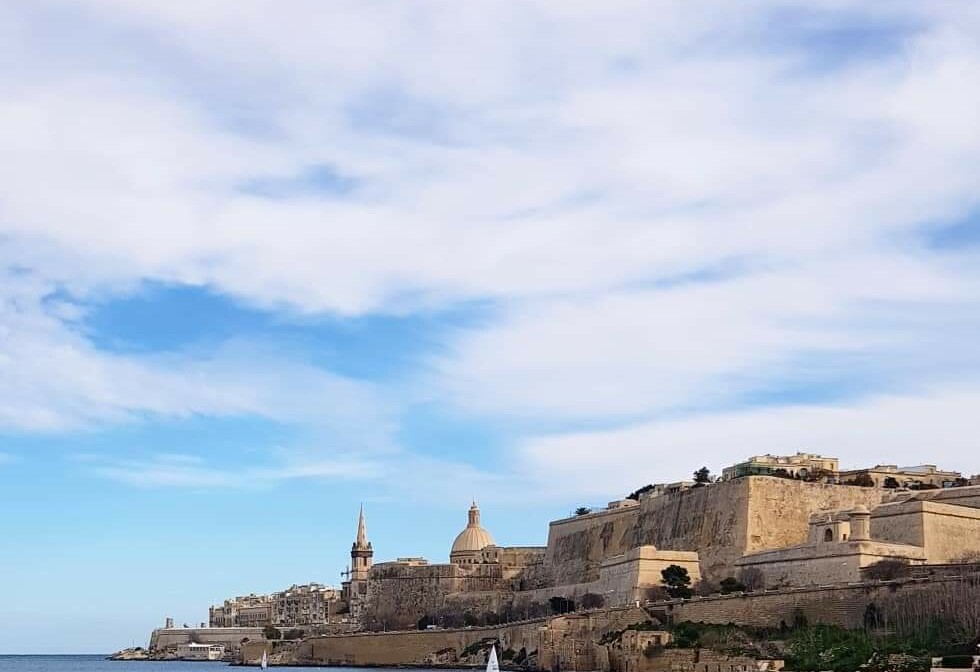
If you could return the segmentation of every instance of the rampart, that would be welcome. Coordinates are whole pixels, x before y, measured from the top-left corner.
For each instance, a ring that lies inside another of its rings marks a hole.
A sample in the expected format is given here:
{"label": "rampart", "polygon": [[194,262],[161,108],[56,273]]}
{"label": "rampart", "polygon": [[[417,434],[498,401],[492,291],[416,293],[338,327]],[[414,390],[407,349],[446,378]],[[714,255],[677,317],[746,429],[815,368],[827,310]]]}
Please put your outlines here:
{"label": "rampart", "polygon": [[688,621],[712,624],[729,624],[763,627],[777,627],[793,623],[796,618],[803,615],[809,623],[821,623],[849,628],[863,627],[867,606],[899,592],[916,596],[928,596],[938,583],[963,581],[962,576],[889,582],[869,582],[850,585],[818,586],[756,593],[698,598],[650,606],[654,615],[677,622]]}
{"label": "rampart", "polygon": [[382,629],[399,629],[414,626],[420,617],[442,613],[454,605],[461,605],[459,609],[480,614],[486,611],[497,612],[502,608],[502,599],[509,594],[510,583],[504,579],[502,564],[455,565],[451,564],[429,565],[413,565],[397,563],[386,563],[373,567],[369,581],[367,619],[372,627]]}
{"label": "rampart", "polygon": [[221,644],[234,648],[239,647],[243,639],[256,640],[264,639],[262,628],[237,627],[222,627],[220,628],[159,628],[152,631],[148,646],[149,650],[158,650],[190,643]]}
{"label": "rampart", "polygon": [[602,561],[641,545],[653,545],[660,549],[682,551],[696,550],[700,555],[702,573],[708,578],[718,580],[733,574],[735,561],[746,553],[804,543],[807,536],[809,515],[820,510],[850,508],[860,505],[872,508],[879,504],[884,493],[880,489],[815,483],[773,477],[751,476],[645,499],[637,506],[600,512],[551,522],[545,563],[555,586],[596,582]]}
{"label": "rampart", "polygon": [[[549,639],[541,634],[549,629],[549,624],[569,617],[553,617],[512,623],[500,626],[444,630],[437,629],[431,630],[351,634],[342,636],[327,636],[308,639],[297,648],[295,662],[302,663],[351,666],[414,665],[438,664],[451,665],[463,661],[467,649],[484,641],[493,640],[499,647],[500,653],[523,650],[529,655],[537,653],[543,642]],[[649,617],[641,608],[616,608],[587,615],[571,617],[582,620],[581,631],[596,640],[610,630],[620,629]]]}

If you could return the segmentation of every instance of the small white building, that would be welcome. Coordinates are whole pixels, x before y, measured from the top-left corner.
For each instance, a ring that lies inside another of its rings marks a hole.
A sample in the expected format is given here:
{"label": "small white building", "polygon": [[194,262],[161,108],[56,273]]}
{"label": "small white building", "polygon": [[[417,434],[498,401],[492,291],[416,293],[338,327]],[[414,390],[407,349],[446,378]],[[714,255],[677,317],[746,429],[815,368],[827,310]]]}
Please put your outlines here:
{"label": "small white building", "polygon": [[180,644],[177,648],[177,657],[181,660],[212,661],[218,661],[222,660],[225,654],[225,649],[224,645],[196,643],[193,642],[185,644]]}

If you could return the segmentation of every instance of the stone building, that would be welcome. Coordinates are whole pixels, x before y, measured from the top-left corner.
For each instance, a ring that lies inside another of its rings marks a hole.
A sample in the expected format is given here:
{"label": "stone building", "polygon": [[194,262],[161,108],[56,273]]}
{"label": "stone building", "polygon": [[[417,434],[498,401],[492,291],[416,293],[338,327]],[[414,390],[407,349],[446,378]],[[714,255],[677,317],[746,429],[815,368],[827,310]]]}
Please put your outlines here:
{"label": "stone building", "polygon": [[829,479],[835,479],[839,471],[839,462],[838,458],[799,452],[794,455],[788,456],[764,455],[751,457],[740,463],[723,469],[722,476],[723,480],[729,480],[746,476],[757,475],[772,475],[778,472],[784,472],[791,477],[803,479],[819,476]]}
{"label": "stone building", "polygon": [[540,566],[544,557],[544,547],[502,547],[496,545],[490,532],[482,526],[479,508],[474,501],[468,511],[467,525],[455,538],[450,549],[448,564],[430,563],[423,558],[401,558],[396,561],[377,563],[369,571],[363,620],[372,628],[409,627],[425,616],[436,619],[439,614],[471,614],[483,616],[487,613],[499,613],[511,604],[514,591],[521,589],[523,577],[536,566]]}
{"label": "stone building", "polygon": [[895,465],[886,465],[880,464],[875,467],[844,471],[839,474],[840,481],[844,483],[857,482],[861,479],[869,479],[875,487],[890,488],[907,488],[916,489],[924,486],[928,488],[947,488],[959,484],[967,483],[960,472],[939,470],[937,466],[928,464],[908,467],[899,467]]}
{"label": "stone building", "polygon": [[945,490],[905,493],[870,510],[860,505],[852,509],[820,512],[810,516],[808,540],[803,544],[748,554],[735,563],[739,570],[755,569],[762,573],[766,587],[818,585],[860,581],[862,569],[882,560],[893,559],[912,564],[948,564],[980,552],[980,487],[962,487]]}
{"label": "stone building", "polygon": [[823,585],[859,581],[862,569],[885,559],[896,559],[913,564],[926,563],[926,551],[919,546],[876,539],[871,537],[870,511],[864,506],[848,511],[837,511],[818,513],[811,516],[808,542],[800,545],[748,554],[735,563],[740,572],[755,570],[760,571],[765,588],[811,585]]}
{"label": "stone building", "polygon": [[480,510],[474,500],[468,512],[468,524],[457,536],[454,541],[450,553],[450,562],[454,564],[476,564],[482,561],[481,552],[486,547],[496,545],[488,530],[482,527],[480,519]]}
{"label": "stone building", "polygon": [[287,627],[325,625],[337,620],[342,593],[335,588],[315,583],[300,585],[294,585],[287,589],[273,594],[271,598],[273,606],[273,625]]}
{"label": "stone building", "polygon": [[221,605],[214,605],[209,608],[209,627],[260,627],[272,623],[274,606],[271,596],[250,594],[246,596],[240,596],[225,600]]}

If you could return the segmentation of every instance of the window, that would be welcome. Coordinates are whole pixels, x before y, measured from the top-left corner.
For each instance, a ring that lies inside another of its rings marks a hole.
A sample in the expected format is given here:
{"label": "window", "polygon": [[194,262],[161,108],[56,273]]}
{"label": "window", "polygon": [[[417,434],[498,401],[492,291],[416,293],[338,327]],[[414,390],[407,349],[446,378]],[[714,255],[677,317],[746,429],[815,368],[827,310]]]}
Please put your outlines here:
{"label": "window", "polygon": [[833,532],[831,528],[827,528],[825,531],[824,536],[824,540],[825,542],[829,542],[833,541]]}

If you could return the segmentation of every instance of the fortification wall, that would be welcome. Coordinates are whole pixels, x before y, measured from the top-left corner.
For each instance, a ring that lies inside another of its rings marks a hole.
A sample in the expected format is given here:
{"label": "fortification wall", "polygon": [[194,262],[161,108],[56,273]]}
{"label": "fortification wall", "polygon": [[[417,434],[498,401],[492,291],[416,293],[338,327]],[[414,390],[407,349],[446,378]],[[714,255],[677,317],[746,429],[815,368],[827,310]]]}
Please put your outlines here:
{"label": "fortification wall", "polygon": [[[504,580],[502,566],[495,564],[457,565],[447,564],[414,566],[393,564],[376,565],[372,568],[368,582],[368,597],[365,618],[369,627],[395,629],[414,627],[422,616],[436,614],[446,609],[448,596],[472,592],[475,602],[485,601],[489,604],[494,602],[486,597],[490,592],[498,592],[509,588],[508,582]],[[466,598],[456,598],[458,602]]]}
{"label": "fortification wall", "polygon": [[880,489],[812,483],[773,477],[753,476],[686,490],[643,500],[639,506],[604,512],[553,522],[550,527],[546,561],[556,586],[590,583],[599,579],[599,567],[602,561],[638,546],[650,544],[665,550],[687,551],[696,550],[700,555],[701,571],[708,578],[717,580],[733,574],[735,561],[746,553],[804,543],[807,539],[809,515],[820,510],[850,508],[860,505],[872,508],[880,503],[883,493]]}
{"label": "fortification wall", "polygon": [[550,580],[557,586],[592,582],[599,579],[599,569],[603,560],[621,554],[638,545],[634,539],[640,506],[599,512],[551,522],[550,526],[545,561]]}
{"label": "fortification wall", "polygon": [[912,595],[929,595],[936,583],[945,579],[928,580],[917,580],[901,583],[870,584],[800,588],[772,593],[720,596],[692,600],[654,608],[655,613],[660,612],[678,622],[685,621],[767,627],[779,627],[782,623],[791,624],[799,613],[811,623],[822,623],[851,628],[863,627],[866,608],[870,603],[883,600],[899,591]]}
{"label": "fortification wall", "polygon": [[769,477],[752,477],[741,480],[747,481],[749,503],[746,515],[747,524],[745,553],[768,549],[779,548],[805,543],[808,536],[810,515],[822,510],[852,509],[860,505],[872,509],[880,504],[885,492],[876,488],[801,482],[789,479]]}
{"label": "fortification wall", "polygon": [[887,539],[924,547],[928,563],[938,564],[954,562],[968,555],[980,553],[980,509],[959,504],[966,498],[932,499],[921,500],[916,498],[908,501],[884,505],[873,512],[871,520],[871,533],[873,538]]}
{"label": "fortification wall", "polygon": [[[424,665],[439,661],[442,665],[460,662],[467,647],[489,640],[496,640],[500,655],[509,650],[518,651],[523,648],[529,654],[536,653],[544,641],[551,642],[555,637],[550,623],[555,622],[560,629],[566,627],[567,618],[558,617],[491,627],[445,630],[432,630],[358,634],[312,638],[299,645],[295,654],[297,663],[356,666],[407,665]],[[577,618],[582,622],[576,631],[597,639],[610,630],[623,628],[627,625],[645,620],[648,616],[641,609],[612,609]]]}
{"label": "fortification wall", "polygon": [[152,631],[149,643],[147,648],[151,650],[163,649],[193,642],[208,644],[221,644],[235,648],[239,647],[242,639],[257,640],[264,639],[262,628],[234,627],[226,628],[159,628]]}

